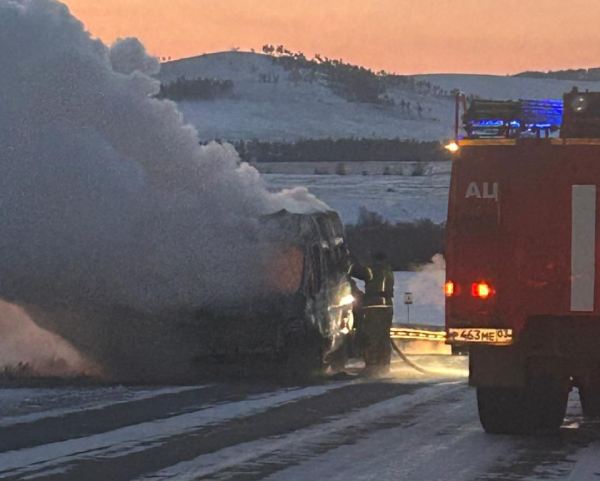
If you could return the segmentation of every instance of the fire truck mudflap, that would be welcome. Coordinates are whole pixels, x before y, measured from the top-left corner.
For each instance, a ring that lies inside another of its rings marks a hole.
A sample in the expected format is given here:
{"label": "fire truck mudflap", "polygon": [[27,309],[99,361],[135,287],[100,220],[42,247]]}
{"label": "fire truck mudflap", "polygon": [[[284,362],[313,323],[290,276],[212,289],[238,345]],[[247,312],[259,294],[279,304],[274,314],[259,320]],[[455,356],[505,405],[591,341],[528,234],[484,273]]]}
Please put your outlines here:
{"label": "fire truck mudflap", "polygon": [[[597,187],[600,183],[600,94],[574,92],[564,95],[564,116],[560,102],[474,102],[463,118],[469,137],[460,141],[453,163],[449,205],[447,241],[446,324],[448,342],[455,346],[468,346],[470,354],[470,384],[476,387],[480,419],[485,430],[492,433],[526,433],[555,430],[563,423],[569,390],[574,386],[578,388],[584,415],[599,416],[600,412],[600,294],[597,220],[600,208]],[[551,135],[559,126],[561,137]]]}

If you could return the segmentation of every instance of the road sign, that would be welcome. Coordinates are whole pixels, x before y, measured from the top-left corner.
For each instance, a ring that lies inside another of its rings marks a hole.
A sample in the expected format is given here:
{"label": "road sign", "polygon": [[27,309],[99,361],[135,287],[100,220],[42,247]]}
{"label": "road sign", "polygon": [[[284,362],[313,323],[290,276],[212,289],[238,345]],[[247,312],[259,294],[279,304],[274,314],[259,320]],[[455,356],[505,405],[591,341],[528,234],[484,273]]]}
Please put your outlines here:
{"label": "road sign", "polygon": [[404,295],[404,303],[407,305],[413,304],[413,293],[411,292],[405,292]]}

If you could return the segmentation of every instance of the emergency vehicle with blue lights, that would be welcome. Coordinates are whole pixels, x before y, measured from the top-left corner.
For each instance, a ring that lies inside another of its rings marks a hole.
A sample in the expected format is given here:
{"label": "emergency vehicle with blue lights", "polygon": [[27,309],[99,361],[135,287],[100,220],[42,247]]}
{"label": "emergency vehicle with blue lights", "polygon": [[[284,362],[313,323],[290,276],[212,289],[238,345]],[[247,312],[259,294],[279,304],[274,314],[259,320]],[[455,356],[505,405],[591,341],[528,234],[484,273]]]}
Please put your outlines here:
{"label": "emergency vehicle with blue lights", "polygon": [[[526,433],[556,430],[564,419],[569,391],[577,387],[585,416],[600,417],[600,257],[598,235],[600,168],[600,93],[572,90],[560,100],[506,101],[472,100],[468,108],[461,96],[457,97],[456,138],[449,148],[453,153],[446,242],[447,277],[445,286],[447,341],[456,349],[469,348],[470,384],[476,387],[480,419],[485,431],[493,433]],[[462,125],[466,133],[461,139],[458,134],[459,109],[463,106]]]}

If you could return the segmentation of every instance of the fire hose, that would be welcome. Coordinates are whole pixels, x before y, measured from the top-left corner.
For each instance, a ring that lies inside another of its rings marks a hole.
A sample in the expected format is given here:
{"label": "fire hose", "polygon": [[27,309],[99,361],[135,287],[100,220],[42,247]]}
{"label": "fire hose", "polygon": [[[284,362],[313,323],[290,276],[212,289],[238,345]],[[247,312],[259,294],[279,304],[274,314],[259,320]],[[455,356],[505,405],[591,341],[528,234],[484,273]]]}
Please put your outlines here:
{"label": "fire hose", "polygon": [[424,374],[428,374],[430,372],[409,360],[407,356],[403,353],[396,343],[395,339],[416,340],[423,340],[435,342],[445,342],[446,338],[446,333],[443,331],[439,331],[428,329],[418,329],[404,326],[406,327],[394,327],[390,329],[390,340],[392,348],[396,353],[407,365]]}
{"label": "fire hose", "polygon": [[422,373],[424,374],[428,374],[429,372],[416,364],[409,360],[405,354],[399,348],[394,340],[395,339],[390,339],[391,344],[392,348],[396,353],[407,365],[411,367],[417,371]]}

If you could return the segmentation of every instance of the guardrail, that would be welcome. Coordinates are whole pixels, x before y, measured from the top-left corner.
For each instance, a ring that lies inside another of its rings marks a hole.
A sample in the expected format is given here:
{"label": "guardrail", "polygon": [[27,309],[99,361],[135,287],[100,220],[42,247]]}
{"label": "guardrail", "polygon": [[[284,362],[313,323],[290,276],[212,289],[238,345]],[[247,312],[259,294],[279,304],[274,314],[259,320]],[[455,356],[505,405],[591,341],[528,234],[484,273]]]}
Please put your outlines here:
{"label": "guardrail", "polygon": [[446,331],[437,331],[420,329],[416,329],[401,327],[402,328],[395,327],[390,328],[390,336],[392,339],[413,340],[424,340],[438,342],[446,342]]}

